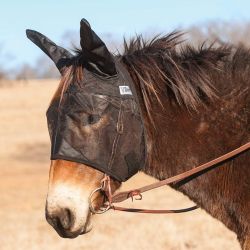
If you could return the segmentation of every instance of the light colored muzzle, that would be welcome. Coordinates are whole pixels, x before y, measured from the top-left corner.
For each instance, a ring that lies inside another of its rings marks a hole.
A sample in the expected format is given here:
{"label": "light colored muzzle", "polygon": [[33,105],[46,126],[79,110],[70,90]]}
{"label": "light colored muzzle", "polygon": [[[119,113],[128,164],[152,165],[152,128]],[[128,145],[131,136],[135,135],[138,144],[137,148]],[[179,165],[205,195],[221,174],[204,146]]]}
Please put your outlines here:
{"label": "light colored muzzle", "polygon": [[46,204],[46,218],[49,224],[54,227],[60,236],[65,237],[73,238],[81,234],[86,233],[91,230],[91,213],[89,209],[89,205],[88,200],[91,190],[81,189],[71,185],[62,183],[58,183],[49,188]]}

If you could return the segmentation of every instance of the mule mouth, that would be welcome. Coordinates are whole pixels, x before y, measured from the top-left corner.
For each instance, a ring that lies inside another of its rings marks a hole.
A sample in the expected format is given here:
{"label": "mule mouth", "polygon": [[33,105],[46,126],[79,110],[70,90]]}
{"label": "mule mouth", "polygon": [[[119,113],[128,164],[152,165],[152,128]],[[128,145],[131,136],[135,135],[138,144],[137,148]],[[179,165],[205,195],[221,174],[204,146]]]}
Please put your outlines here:
{"label": "mule mouth", "polygon": [[65,238],[73,239],[76,238],[81,235],[84,235],[88,233],[93,229],[91,228],[90,228],[86,230],[80,230],[76,232],[62,231],[60,229],[56,229],[57,232],[60,237]]}
{"label": "mule mouth", "polygon": [[46,219],[49,224],[53,227],[60,237],[65,238],[75,238],[79,236],[79,235],[83,235],[88,233],[92,230],[93,226],[91,220],[92,215],[90,211],[89,213],[85,223],[83,226],[79,225],[80,226],[74,225],[70,226],[72,227],[67,228],[63,227],[63,226],[59,218],[57,217],[52,218],[47,215],[47,212],[46,215]]}
{"label": "mule mouth", "polygon": [[84,227],[79,229],[75,231],[66,230],[62,227],[60,223],[59,223],[57,224],[55,225],[57,226],[53,226],[53,227],[60,237],[64,238],[68,238],[72,239],[77,237],[81,235],[83,235],[89,233],[92,229],[93,227],[91,223],[87,223],[89,224],[85,226]]}
{"label": "mule mouth", "polygon": [[60,237],[64,238],[68,238],[72,239],[78,237],[81,233],[81,231],[79,231],[73,232],[62,229],[60,225],[56,228],[54,228]]}

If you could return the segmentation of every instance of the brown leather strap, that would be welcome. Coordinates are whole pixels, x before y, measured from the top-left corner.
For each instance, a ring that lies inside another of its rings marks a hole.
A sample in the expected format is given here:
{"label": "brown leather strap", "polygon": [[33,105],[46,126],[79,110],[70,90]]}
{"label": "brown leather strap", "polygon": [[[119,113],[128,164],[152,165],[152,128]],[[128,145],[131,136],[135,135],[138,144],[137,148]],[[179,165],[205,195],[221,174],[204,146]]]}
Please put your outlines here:
{"label": "brown leather strap", "polygon": [[104,189],[109,201],[109,208],[112,209],[122,211],[130,212],[149,213],[178,213],[187,212],[193,210],[197,208],[197,206],[195,206],[183,209],[175,210],[153,210],[145,209],[129,208],[114,206],[113,203],[119,203],[131,197],[133,201],[133,197],[139,196],[140,200],[142,197],[141,193],[163,186],[169,184],[177,183],[185,179],[193,176],[216,165],[237,155],[245,151],[250,148],[250,141],[240,147],[225,154],[204,164],[198,166],[192,169],[180,174],[152,184],[151,185],[147,185],[137,189],[121,192],[115,193],[117,194],[112,195],[110,190],[110,180],[108,176],[108,178],[104,178],[104,182],[108,182],[103,186],[108,187]]}
{"label": "brown leather strap", "polygon": [[155,213],[159,214],[172,213],[181,213],[188,212],[194,210],[198,208],[198,206],[193,206],[188,208],[172,210],[164,210],[152,209],[134,208],[128,208],[116,206],[111,206],[110,208],[114,210],[121,211],[129,212],[146,213],[151,213],[155,214]]}
{"label": "brown leather strap", "polygon": [[[191,211],[196,209],[199,207],[195,206],[189,207],[190,208],[171,210],[154,210],[138,208],[127,208],[123,207],[115,206],[112,201],[112,195],[110,182],[110,178],[109,176],[105,174],[103,180],[102,178],[102,183],[101,187],[93,191],[92,194],[97,190],[103,190],[105,193],[107,198],[108,204],[106,202],[104,205],[101,209],[97,210],[94,209],[92,205],[91,199],[92,195],[90,195],[90,200],[89,198],[90,205],[90,209],[93,213],[100,214],[101,214],[111,209],[119,211],[131,212],[144,213],[155,213],[159,214],[168,213],[181,213]],[[131,194],[132,201],[134,196],[138,196],[140,198],[135,198],[136,200],[140,200],[142,199],[142,195],[136,191],[133,191]]]}

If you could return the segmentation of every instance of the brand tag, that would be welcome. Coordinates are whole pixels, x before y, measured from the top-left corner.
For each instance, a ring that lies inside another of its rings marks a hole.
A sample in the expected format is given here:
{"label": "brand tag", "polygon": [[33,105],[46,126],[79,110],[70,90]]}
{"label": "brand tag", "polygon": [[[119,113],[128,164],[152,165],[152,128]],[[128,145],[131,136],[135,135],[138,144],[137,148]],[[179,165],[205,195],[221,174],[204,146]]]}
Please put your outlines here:
{"label": "brand tag", "polygon": [[130,86],[119,86],[120,94],[123,95],[132,95],[132,93],[129,87]]}

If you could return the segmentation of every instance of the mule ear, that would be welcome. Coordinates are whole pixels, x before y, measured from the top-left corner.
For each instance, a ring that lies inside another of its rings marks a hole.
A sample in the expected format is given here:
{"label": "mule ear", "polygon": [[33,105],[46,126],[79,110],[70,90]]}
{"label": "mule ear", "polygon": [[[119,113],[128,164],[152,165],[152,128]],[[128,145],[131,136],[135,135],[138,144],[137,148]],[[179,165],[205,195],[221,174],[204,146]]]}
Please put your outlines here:
{"label": "mule ear", "polygon": [[102,40],[101,40],[91,28],[90,24],[84,19],[82,19],[80,23],[80,42],[84,58],[85,59],[87,63],[93,64],[103,73],[111,76],[116,74],[117,72],[116,73],[115,63],[113,57]]}
{"label": "mule ear", "polygon": [[35,44],[46,54],[50,57],[57,67],[61,73],[63,68],[68,65],[70,60],[73,56],[70,52],[63,48],[59,46],[58,46],[48,38],[42,34],[36,31],[32,30],[26,30],[26,34],[29,39]]}

